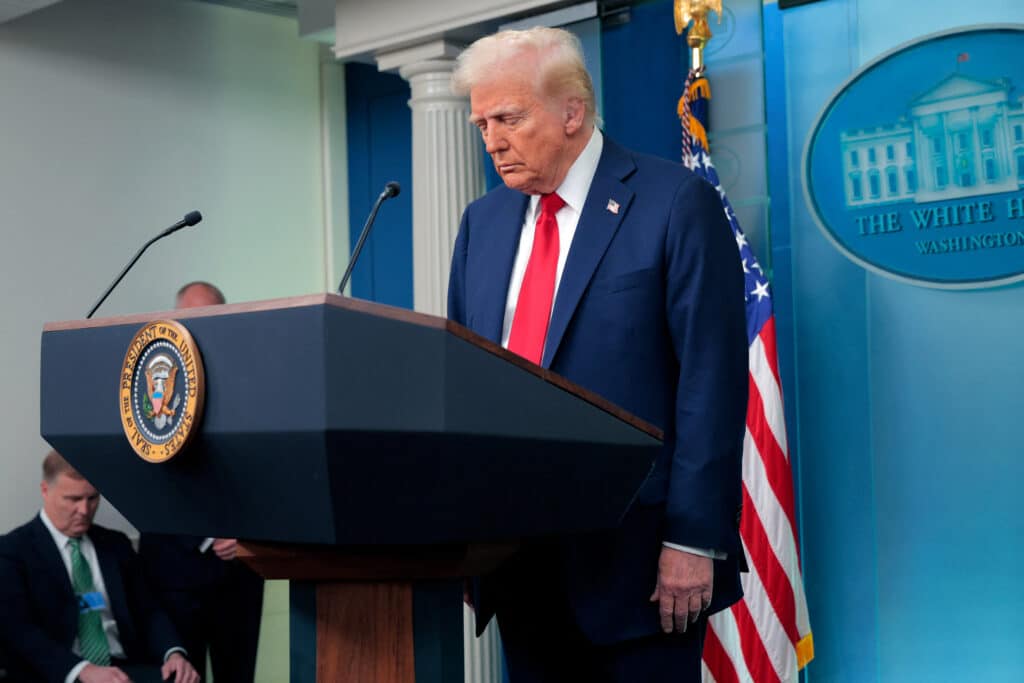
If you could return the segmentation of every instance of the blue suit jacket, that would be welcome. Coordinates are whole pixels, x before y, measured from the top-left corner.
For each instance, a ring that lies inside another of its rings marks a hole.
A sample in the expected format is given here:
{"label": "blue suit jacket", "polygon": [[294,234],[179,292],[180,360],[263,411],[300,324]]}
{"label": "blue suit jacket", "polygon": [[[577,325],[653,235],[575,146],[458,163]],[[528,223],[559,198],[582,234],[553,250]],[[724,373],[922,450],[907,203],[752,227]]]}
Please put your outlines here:
{"label": "blue suit jacket", "polygon": [[[553,307],[542,365],[597,393],[664,430],[665,444],[633,507],[616,532],[564,540],[557,562],[579,626],[595,642],[611,642],[658,632],[657,607],[648,601],[654,586],[662,541],[727,552],[728,560],[715,562],[714,609],[721,609],[740,598],[739,571],[742,561],[739,527],[742,449],[748,382],[743,276],[733,236],[716,189],[682,166],[621,148],[606,137],[603,152],[576,230]],[[448,302],[448,317],[500,344],[507,291],[529,197],[501,186],[470,205],[464,213],[454,251]],[[484,580],[478,607],[483,624],[508,582]]]}
{"label": "blue suit jacket", "polygon": [[[77,606],[69,576],[59,552],[41,518],[37,517],[0,538],[0,642],[10,658],[15,680],[37,680],[62,683],[69,671],[82,659],[71,652],[77,633]],[[113,614],[118,626],[120,641],[129,660],[137,664],[161,662],[166,651],[182,644],[169,620],[157,607],[144,580],[138,560],[127,537],[121,533],[93,525],[87,534],[94,545]]]}

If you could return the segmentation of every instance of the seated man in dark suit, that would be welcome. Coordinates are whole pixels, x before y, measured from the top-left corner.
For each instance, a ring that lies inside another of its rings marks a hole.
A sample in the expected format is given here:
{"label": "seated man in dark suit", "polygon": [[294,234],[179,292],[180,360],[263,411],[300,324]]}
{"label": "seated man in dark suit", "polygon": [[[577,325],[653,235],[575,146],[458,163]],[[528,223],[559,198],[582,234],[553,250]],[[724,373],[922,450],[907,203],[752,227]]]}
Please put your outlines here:
{"label": "seated man in dark suit", "polygon": [[[184,639],[185,646],[196,661],[204,661],[208,651],[215,683],[253,683],[263,599],[263,579],[235,558],[237,539],[143,533],[140,540],[139,552],[146,573],[163,607]],[[176,294],[176,309],[225,304],[225,298],[219,289],[210,283],[197,281],[186,284]]]}
{"label": "seated man in dark suit", "polygon": [[150,593],[134,550],[125,534],[91,524],[99,503],[99,492],[53,450],[43,459],[42,510],[34,519],[0,538],[0,647],[9,655],[9,679],[16,681],[44,681],[48,683],[124,683],[131,680],[172,680],[178,683],[196,683],[200,678],[186,657],[178,635]]}

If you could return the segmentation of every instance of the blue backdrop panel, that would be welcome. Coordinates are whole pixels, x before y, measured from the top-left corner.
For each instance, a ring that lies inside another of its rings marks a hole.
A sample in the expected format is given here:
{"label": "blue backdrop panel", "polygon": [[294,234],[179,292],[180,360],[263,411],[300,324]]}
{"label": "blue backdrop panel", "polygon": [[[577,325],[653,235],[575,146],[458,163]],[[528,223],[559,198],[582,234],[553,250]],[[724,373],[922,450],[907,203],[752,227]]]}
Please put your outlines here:
{"label": "blue backdrop panel", "polygon": [[[819,231],[804,201],[802,156],[813,122],[839,86],[868,61],[906,42],[937,31],[988,22],[1024,22],[1024,6],[1017,0],[967,4],[946,0],[925,3],[893,3],[888,0],[832,0],[780,11],[774,3],[766,5],[769,138],[774,154],[785,152],[785,163],[770,163],[775,241],[790,229],[795,341],[781,350],[794,355],[797,384],[798,444],[800,450],[804,569],[817,655],[809,670],[809,681],[1024,681],[1024,652],[1018,642],[1024,627],[1024,600],[1016,579],[1024,557],[1024,505],[1016,489],[1024,476],[1017,430],[1024,363],[1016,349],[1024,327],[1023,287],[958,292],[922,288],[870,273],[846,259]],[[873,93],[880,98],[931,84],[899,82]]]}
{"label": "blue backdrop panel", "polygon": [[380,73],[374,66],[350,63],[345,66],[349,180],[350,245],[354,246],[373,203],[387,182],[393,180],[401,183],[402,191],[398,197],[387,201],[381,209],[370,237],[353,272],[351,290],[353,296],[402,307],[413,308],[412,267],[412,238],[411,113],[407,104],[410,94],[409,85],[397,75]]}
{"label": "blue backdrop panel", "polygon": [[783,393],[785,418],[789,439],[789,448],[796,495],[796,509],[799,539],[803,539],[802,491],[802,471],[797,430],[796,408],[798,404],[798,385],[796,381],[794,351],[796,345],[791,233],[790,229],[791,211],[790,202],[791,192],[788,175],[787,152],[789,145],[785,108],[782,104],[785,93],[785,52],[782,38],[783,22],[781,13],[776,4],[764,4],[762,13],[764,58],[767,177],[767,186],[770,199],[769,206],[771,280],[773,289],[780,376]]}
{"label": "blue backdrop panel", "polygon": [[[792,289],[786,291],[776,279],[776,297],[793,301],[793,346],[780,345],[780,353],[795,356],[795,362],[780,364],[795,367],[796,386],[786,394],[791,407],[796,406],[798,427],[789,440],[800,454],[799,467],[802,559],[807,596],[817,655],[810,668],[810,680],[855,681],[877,680],[877,604],[874,481],[870,458],[868,361],[864,324],[867,303],[863,294],[863,270],[839,256],[820,235],[803,207],[801,185],[791,170],[798,167],[805,135],[828,95],[851,72],[850,56],[844,51],[825,61],[813,56],[833,53],[837,38],[833,33],[813,29],[814,25],[841,26],[847,22],[849,9],[840,1],[786,10],[779,20],[777,6],[765,6],[765,23],[778,29],[766,39],[766,67],[772,87],[765,91],[770,119],[769,144],[777,153],[781,144],[789,144],[782,164],[770,162],[770,184],[773,200],[773,245],[792,245]],[[798,30],[791,28],[796,17],[817,14]],[[786,112],[786,101],[792,103],[788,122],[779,121],[778,112]],[[778,207],[774,199],[789,188],[789,193]],[[777,253],[776,272],[781,270],[783,259]],[[787,125],[794,135],[784,139]],[[792,216],[781,213],[792,206]],[[779,76],[782,58],[786,70]]]}

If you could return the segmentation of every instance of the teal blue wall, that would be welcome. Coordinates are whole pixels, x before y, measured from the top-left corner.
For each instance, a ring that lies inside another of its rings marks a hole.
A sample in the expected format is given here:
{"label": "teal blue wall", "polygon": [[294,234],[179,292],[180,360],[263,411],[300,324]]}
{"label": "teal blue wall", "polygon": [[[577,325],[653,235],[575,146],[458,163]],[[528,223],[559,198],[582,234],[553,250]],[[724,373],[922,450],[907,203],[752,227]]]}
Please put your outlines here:
{"label": "teal blue wall", "polygon": [[[817,656],[809,668],[809,681],[1024,681],[1024,602],[1017,580],[1024,557],[1024,509],[1018,489],[1024,475],[1017,421],[1021,412],[1024,363],[1017,350],[1024,327],[1024,292],[1020,286],[974,291],[934,290],[896,282],[868,272],[847,260],[826,240],[813,221],[802,196],[801,158],[812,124],[833,93],[861,66],[900,44],[934,32],[986,22],[1024,22],[1024,5],[1016,0],[971,3],[943,0],[892,3],[885,0],[829,0],[782,11],[773,3],[765,5],[772,226],[776,297],[790,297],[793,312],[792,337],[779,345],[795,379],[788,394],[796,413],[795,447],[799,452],[803,561]],[[930,83],[895,83],[880,98],[926,88]]]}

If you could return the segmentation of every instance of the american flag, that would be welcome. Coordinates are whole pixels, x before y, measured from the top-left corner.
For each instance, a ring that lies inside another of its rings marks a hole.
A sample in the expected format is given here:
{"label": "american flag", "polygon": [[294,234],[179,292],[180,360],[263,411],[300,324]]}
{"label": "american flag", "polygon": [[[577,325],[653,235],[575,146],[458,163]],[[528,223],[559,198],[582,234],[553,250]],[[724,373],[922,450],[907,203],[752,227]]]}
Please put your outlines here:
{"label": "american flag", "polygon": [[721,683],[787,683],[797,680],[799,670],[813,658],[813,645],[799,559],[792,474],[789,461],[776,347],[775,323],[770,285],[740,227],[710,158],[707,129],[710,89],[707,79],[691,70],[678,108],[683,130],[682,163],[716,186],[736,241],[745,275],[749,365],[749,395],[743,451],[743,507],[740,532],[750,571],[742,575],[744,598],[737,604],[710,617],[703,655],[703,681]]}

